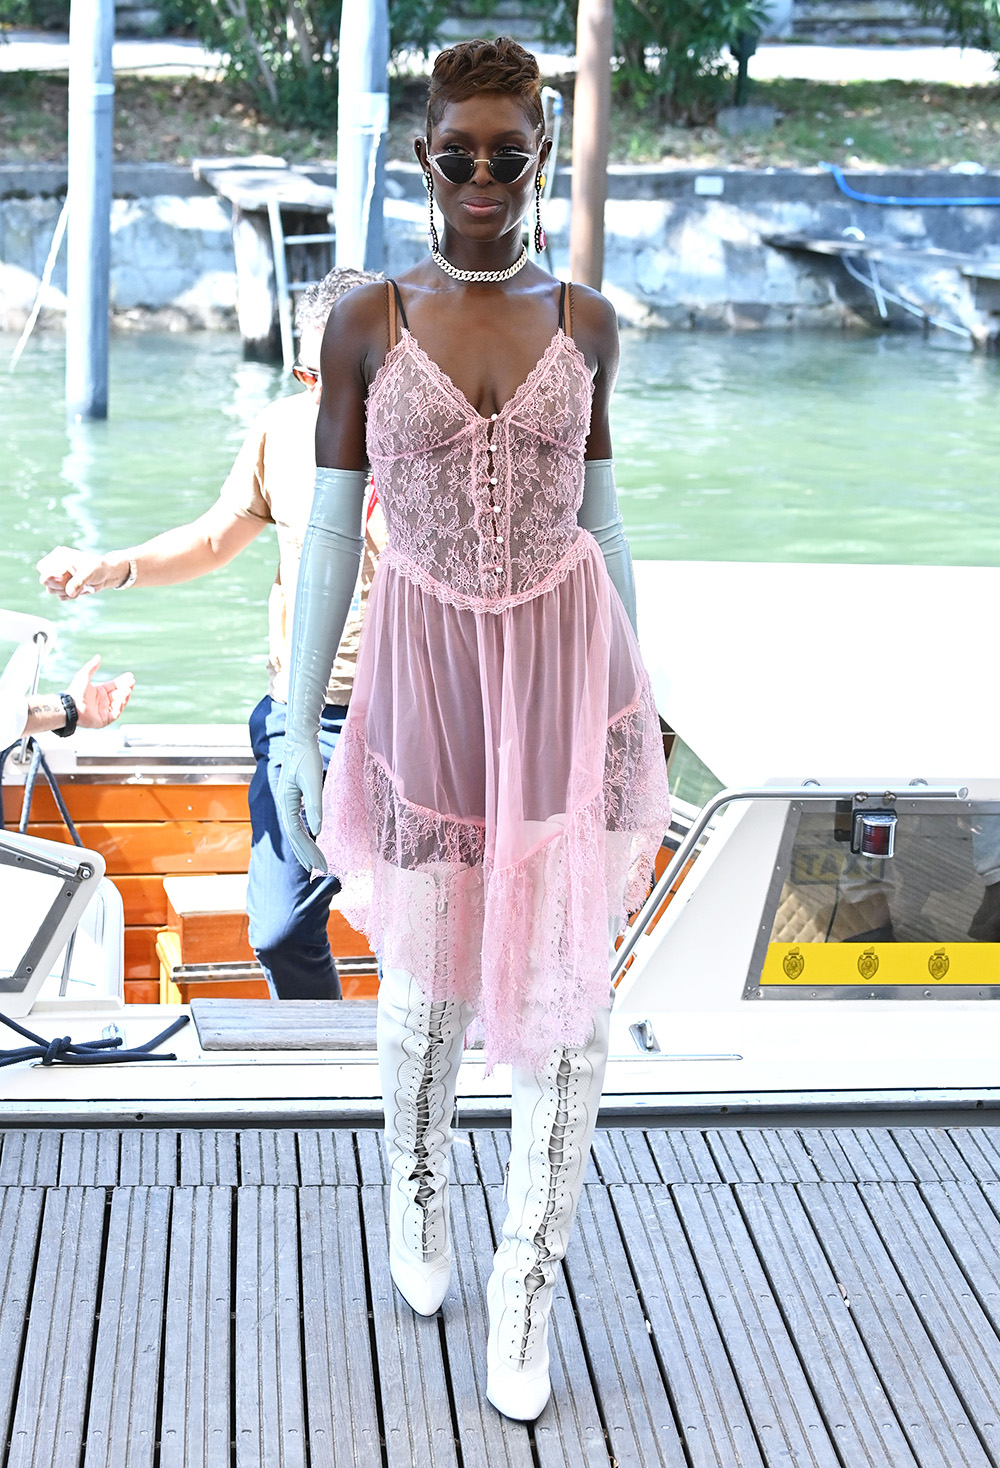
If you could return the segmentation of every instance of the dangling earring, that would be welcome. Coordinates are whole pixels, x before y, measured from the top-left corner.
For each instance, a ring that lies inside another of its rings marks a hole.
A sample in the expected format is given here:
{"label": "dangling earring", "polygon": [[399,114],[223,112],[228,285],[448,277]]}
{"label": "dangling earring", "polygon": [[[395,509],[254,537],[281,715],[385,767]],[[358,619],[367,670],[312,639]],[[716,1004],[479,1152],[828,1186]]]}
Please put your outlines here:
{"label": "dangling earring", "polygon": [[546,234],[542,223],[541,212],[541,196],[545,181],[545,175],[540,173],[536,176],[535,191],[536,196],[535,203],[536,220],[534,234],[534,246],[536,255],[541,255],[546,247]]}
{"label": "dangling earring", "polygon": [[434,189],[432,177],[428,171],[423,174],[424,183],[428,196],[429,219],[428,224],[428,239],[430,248],[433,254],[439,252],[439,243],[434,216]]}

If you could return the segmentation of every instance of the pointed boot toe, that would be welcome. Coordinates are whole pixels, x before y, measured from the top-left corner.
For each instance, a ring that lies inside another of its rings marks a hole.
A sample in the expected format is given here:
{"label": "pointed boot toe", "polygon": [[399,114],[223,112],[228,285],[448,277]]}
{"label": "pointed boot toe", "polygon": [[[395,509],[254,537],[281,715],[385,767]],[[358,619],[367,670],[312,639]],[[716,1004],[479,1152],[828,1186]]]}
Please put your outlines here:
{"label": "pointed boot toe", "polygon": [[548,1365],[548,1351],[544,1351],[544,1358],[529,1367],[515,1369],[502,1361],[492,1349],[487,1352],[487,1398],[501,1414],[514,1420],[529,1422],[538,1418],[549,1401],[551,1389]]}
{"label": "pointed boot toe", "polygon": [[430,1316],[438,1311],[447,1293],[451,1272],[451,1256],[439,1256],[429,1261],[419,1261],[408,1251],[395,1248],[390,1243],[389,1260],[391,1277],[397,1289],[413,1310],[420,1315]]}

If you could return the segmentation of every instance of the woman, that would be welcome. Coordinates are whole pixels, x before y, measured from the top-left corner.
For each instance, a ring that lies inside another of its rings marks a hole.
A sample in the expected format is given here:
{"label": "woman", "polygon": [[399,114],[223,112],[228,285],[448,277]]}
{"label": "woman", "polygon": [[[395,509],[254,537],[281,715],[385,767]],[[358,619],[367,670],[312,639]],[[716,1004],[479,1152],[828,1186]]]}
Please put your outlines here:
{"label": "woman", "polygon": [[439,55],[431,78],[426,135],[414,144],[429,195],[431,256],[392,283],[356,289],[333,309],[321,354],[323,396],[317,432],[317,488],[297,596],[282,805],[286,827],[304,863],[325,864],[299,823],[300,802],[310,828],[320,830],[321,768],[315,735],[325,681],[355,583],[367,465],[370,460],[390,539],[372,588],[349,717],[328,776],[321,846],[336,857],[346,915],[367,932],[382,962],[378,1040],[390,1167],[390,1264],[397,1287],[418,1312],[431,1314],[444,1299],[451,1263],[446,1198],[450,1122],[465,1029],[478,1011],[488,1060],[513,1063],[509,1211],[489,1288],[488,1397],[507,1416],[533,1420],[549,1398],[547,1324],[556,1269],[565,1252],[600,1101],[609,1021],[608,934],[642,898],[669,813],[659,727],[635,641],[631,565],[614,494],[607,409],[617,367],[617,326],[610,304],[588,288],[567,289],[525,257],[521,221],[540,195],[547,152],[536,61],[511,40],[467,42]]}

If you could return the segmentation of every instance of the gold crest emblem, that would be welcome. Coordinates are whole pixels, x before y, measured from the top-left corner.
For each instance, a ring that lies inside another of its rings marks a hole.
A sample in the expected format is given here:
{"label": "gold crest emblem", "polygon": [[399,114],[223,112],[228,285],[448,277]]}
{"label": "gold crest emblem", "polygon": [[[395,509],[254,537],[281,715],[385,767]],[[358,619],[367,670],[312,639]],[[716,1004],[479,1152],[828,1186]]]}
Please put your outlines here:
{"label": "gold crest emblem", "polygon": [[783,971],[789,979],[793,981],[798,979],[804,971],[805,961],[798,948],[792,948],[785,956],[782,962]]}
{"label": "gold crest emblem", "polygon": [[942,980],[948,972],[950,965],[950,959],[942,947],[933,953],[928,961],[928,970],[932,978],[937,981]]}
{"label": "gold crest emblem", "polygon": [[857,960],[857,968],[862,978],[866,981],[871,981],[877,973],[879,966],[879,959],[872,946],[864,950]]}

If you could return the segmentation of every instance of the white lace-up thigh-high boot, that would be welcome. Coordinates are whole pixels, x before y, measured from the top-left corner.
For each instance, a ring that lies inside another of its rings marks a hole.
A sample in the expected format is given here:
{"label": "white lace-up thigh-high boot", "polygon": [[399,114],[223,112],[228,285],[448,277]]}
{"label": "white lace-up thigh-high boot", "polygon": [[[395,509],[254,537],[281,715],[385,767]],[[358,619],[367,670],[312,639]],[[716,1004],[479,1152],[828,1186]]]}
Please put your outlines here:
{"label": "white lace-up thigh-high boot", "polygon": [[593,1036],[585,1047],[555,1049],[547,1065],[537,1074],[517,1069],[513,1071],[511,1149],[507,1178],[508,1211],[487,1292],[490,1328],[487,1355],[487,1397],[503,1415],[528,1422],[540,1414],[550,1396],[548,1322],[556,1271],[565,1254],[577,1206],[598,1112],[607,1057],[610,1010],[597,1013]]}
{"label": "white lace-up thigh-high boot", "polygon": [[383,969],[379,989],[377,1019],[377,1044],[385,1120],[385,1147],[390,1170],[389,1237],[390,1272],[398,1289],[417,1314],[431,1315],[440,1307],[448,1286],[452,1261],[447,1196],[452,1115],[465,1032],[474,1012],[460,1001],[430,1002],[411,975],[401,970]]}

